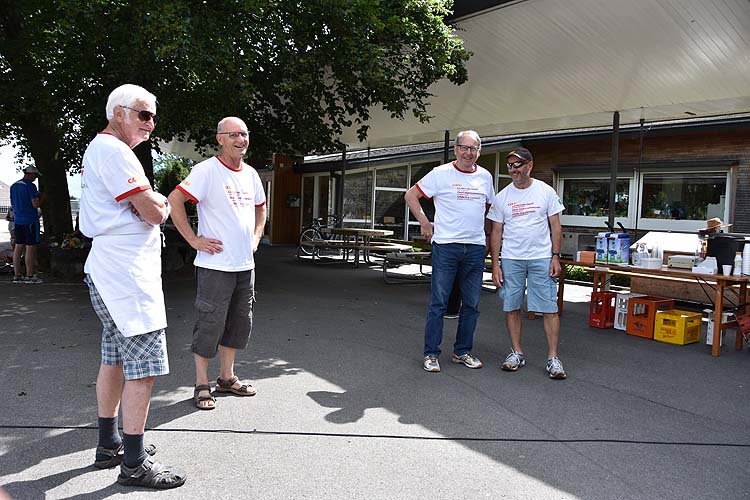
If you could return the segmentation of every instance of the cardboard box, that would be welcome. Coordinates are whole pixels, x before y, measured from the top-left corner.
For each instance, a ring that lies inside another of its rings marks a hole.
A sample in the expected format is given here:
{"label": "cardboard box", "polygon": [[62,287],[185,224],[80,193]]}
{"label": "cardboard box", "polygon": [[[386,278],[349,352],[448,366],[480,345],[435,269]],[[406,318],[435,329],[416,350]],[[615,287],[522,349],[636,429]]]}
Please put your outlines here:
{"label": "cardboard box", "polygon": [[628,264],[630,260],[630,235],[627,233],[611,233],[608,239],[608,263],[623,263]]}
{"label": "cardboard box", "polygon": [[596,253],[595,262],[600,262],[604,263],[608,262],[609,236],[613,233],[605,232],[599,232],[596,237]]}
{"label": "cardboard box", "polygon": [[682,310],[673,309],[671,310],[657,312],[654,331],[654,340],[680,345],[699,342],[701,337],[701,314]]}
{"label": "cardboard box", "polygon": [[595,263],[596,252],[592,251],[578,251],[575,259],[579,262],[588,263]]}

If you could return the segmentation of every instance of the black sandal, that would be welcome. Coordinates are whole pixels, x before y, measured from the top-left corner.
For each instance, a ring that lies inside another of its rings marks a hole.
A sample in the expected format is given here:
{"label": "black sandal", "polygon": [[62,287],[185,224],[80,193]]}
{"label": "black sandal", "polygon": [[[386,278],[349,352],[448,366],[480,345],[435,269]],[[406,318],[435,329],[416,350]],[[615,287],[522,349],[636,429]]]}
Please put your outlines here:
{"label": "black sandal", "polygon": [[132,469],[127,467],[123,464],[117,480],[119,484],[127,486],[138,486],[156,489],[167,489],[179,487],[184,483],[187,477],[186,473],[180,469],[172,466],[168,466],[159,462],[154,462],[151,458],[147,458],[142,464],[137,467]]}
{"label": "black sandal", "polygon": [[[95,459],[94,465],[96,468],[103,469],[112,468],[121,464],[124,453],[124,445],[122,442],[117,449],[108,449],[101,446],[98,446],[96,450],[96,455],[100,457],[107,457],[103,458]],[[149,444],[144,447],[145,451],[149,456],[153,456],[157,450],[156,446],[153,444]]]}
{"label": "black sandal", "polygon": [[[216,408],[216,400],[211,394],[211,386],[203,384],[195,386],[194,393],[194,403],[197,408],[201,410],[212,410]],[[209,396],[201,396],[198,394],[202,391],[209,391]],[[209,401],[212,403],[209,405],[203,405],[200,403],[204,403]]]}

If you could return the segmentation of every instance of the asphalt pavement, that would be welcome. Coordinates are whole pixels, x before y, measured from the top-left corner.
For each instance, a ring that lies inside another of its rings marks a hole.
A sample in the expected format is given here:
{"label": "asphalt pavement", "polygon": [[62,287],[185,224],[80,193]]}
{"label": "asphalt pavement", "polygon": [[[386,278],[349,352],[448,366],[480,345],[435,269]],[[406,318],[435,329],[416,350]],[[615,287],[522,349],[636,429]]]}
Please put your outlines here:
{"label": "asphalt pavement", "polygon": [[[569,375],[566,381],[551,381],[544,372],[546,348],[542,319],[523,321],[527,366],[512,374],[499,369],[510,345],[496,294],[483,293],[474,351],[486,366],[475,371],[449,361],[457,320],[446,320],[440,374],[423,372],[421,351],[429,285],[385,284],[378,266],[322,265],[298,261],[292,247],[262,246],[257,255],[257,297],[253,335],[248,349],[239,353],[236,372],[258,389],[258,396],[245,398],[218,395],[218,409],[200,412],[192,403],[194,368],[190,348],[195,290],[191,269],[165,275],[164,284],[169,323],[168,338],[171,373],[156,380],[145,441],[158,445],[157,459],[184,467],[189,477],[183,488],[161,492],[122,487],[115,482],[117,470],[96,470],[92,466],[97,437],[95,383],[99,360],[100,325],[89,303],[86,287],[80,282],[13,285],[9,275],[0,276],[0,400],[0,485],[15,499],[95,499],[124,496],[133,498],[390,499],[749,499],[750,464],[750,352],[734,350],[732,334],[720,357],[714,359],[705,343],[678,346],[588,327],[588,288],[567,285],[559,354]],[[209,375],[218,376],[218,361],[213,360]]]}

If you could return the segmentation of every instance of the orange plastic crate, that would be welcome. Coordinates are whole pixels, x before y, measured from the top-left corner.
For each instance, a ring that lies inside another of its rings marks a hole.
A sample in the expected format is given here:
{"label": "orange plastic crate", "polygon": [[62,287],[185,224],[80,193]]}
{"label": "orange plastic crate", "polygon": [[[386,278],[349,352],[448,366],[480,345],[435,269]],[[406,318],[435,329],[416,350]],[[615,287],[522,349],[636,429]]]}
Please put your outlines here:
{"label": "orange plastic crate", "polygon": [[632,335],[650,339],[654,337],[655,318],[658,310],[668,310],[674,308],[674,300],[663,297],[646,295],[648,296],[636,297],[630,298],[628,302],[628,315],[626,327],[626,333]]}

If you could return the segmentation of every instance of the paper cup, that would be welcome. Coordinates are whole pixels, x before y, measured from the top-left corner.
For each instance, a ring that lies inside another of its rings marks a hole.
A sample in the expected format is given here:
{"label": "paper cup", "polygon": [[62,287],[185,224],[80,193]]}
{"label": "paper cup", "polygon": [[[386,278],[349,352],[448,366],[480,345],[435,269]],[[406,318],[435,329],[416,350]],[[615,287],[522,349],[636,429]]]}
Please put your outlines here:
{"label": "paper cup", "polygon": [[723,274],[729,276],[727,275],[731,275],[732,267],[732,265],[722,265]]}

